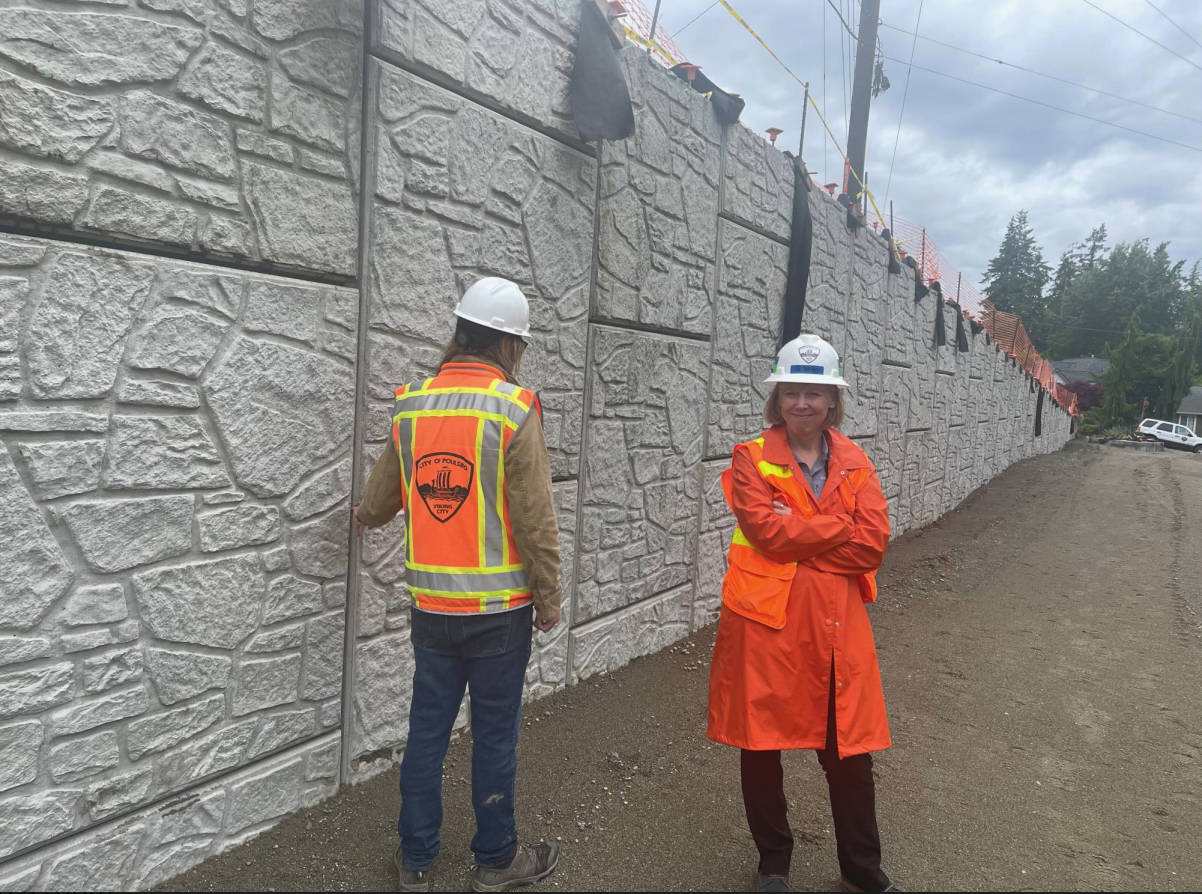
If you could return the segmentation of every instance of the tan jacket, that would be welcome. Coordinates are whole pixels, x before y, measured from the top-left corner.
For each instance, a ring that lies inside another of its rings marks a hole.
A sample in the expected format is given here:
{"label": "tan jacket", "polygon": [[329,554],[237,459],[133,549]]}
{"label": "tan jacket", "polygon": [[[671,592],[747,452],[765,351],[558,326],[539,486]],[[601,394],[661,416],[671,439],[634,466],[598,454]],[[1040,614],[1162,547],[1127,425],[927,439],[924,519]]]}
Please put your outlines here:
{"label": "tan jacket", "polygon": [[[505,491],[508,502],[513,536],[529,577],[536,616],[541,619],[558,615],[561,609],[562,593],[557,521],[554,507],[549,460],[543,429],[538,413],[532,412],[513,435],[505,452]],[[357,510],[358,519],[370,528],[386,524],[404,508],[398,456],[391,436],[385,450],[373,468]],[[478,356],[463,355],[453,358],[453,362],[485,363],[497,368]]]}

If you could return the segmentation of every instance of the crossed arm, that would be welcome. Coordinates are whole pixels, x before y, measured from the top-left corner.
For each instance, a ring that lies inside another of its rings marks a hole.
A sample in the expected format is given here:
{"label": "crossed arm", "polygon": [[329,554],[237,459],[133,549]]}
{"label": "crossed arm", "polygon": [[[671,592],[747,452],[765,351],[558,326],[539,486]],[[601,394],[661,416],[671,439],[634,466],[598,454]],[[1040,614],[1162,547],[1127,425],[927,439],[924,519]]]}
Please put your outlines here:
{"label": "crossed arm", "polygon": [[[887,504],[875,473],[859,488],[854,513],[819,514],[807,519],[785,507],[781,509],[773,506],[780,496],[758,473],[750,457],[743,451],[736,451],[732,464],[732,495],[733,509],[741,529],[758,551],[779,562],[799,562],[818,571],[850,575],[872,572],[881,564],[889,537]],[[833,479],[828,486],[837,486]]]}

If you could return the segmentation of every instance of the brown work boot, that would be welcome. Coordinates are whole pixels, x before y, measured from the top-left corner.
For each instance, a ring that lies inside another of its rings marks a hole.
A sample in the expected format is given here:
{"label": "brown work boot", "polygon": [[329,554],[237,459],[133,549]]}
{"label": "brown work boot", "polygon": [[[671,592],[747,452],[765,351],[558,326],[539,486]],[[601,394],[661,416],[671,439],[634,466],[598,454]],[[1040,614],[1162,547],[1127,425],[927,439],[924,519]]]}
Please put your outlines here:
{"label": "brown work boot", "polygon": [[403,892],[430,892],[430,874],[429,867],[425,870],[413,870],[403,866],[400,847],[398,846],[393,858],[398,874],[398,891]]}
{"label": "brown work boot", "polygon": [[536,883],[550,874],[557,866],[559,851],[557,843],[541,842],[535,845],[519,845],[515,854],[509,865],[505,867],[492,868],[476,866],[472,880],[472,891],[483,892],[505,891]]}

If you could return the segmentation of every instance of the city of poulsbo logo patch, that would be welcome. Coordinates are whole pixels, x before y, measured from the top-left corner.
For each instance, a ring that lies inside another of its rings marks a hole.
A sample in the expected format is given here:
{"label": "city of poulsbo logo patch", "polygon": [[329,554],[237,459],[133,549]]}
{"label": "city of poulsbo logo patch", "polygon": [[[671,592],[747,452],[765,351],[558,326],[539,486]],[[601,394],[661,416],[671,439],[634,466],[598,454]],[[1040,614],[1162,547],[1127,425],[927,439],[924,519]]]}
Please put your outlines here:
{"label": "city of poulsbo logo patch", "polygon": [[808,364],[812,364],[818,357],[820,352],[817,348],[809,345],[805,345],[798,348],[799,356],[803,363]]}
{"label": "city of poulsbo logo patch", "polygon": [[448,521],[461,507],[469,494],[473,479],[473,464],[458,454],[446,452],[434,452],[423,456],[415,462],[415,478],[418,492],[433,517],[442,524]]}

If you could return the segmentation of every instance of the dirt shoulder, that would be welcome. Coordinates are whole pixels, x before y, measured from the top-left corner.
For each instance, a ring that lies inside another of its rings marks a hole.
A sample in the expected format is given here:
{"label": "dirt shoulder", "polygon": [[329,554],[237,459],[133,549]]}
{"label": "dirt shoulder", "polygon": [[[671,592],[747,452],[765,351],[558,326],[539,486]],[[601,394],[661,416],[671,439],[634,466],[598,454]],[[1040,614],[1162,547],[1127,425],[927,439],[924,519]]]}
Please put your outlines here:
{"label": "dirt shoulder", "polygon": [[[1076,442],[1060,453],[1018,463],[938,522],[892,544],[881,574],[881,600],[871,609],[895,746],[876,756],[878,807],[887,871],[909,890],[1198,890],[1202,882],[1202,591],[1202,458],[1172,451],[1156,455]],[[739,794],[737,752],[704,739],[707,671],[714,630],[708,627],[671,649],[528,706],[519,752],[518,819],[523,837],[562,838],[562,866],[536,890],[747,890],[756,864]],[[288,819],[272,830],[169,881],[160,890],[393,890],[397,775],[395,769]],[[798,890],[829,890],[839,878],[824,780],[812,752],[786,754],[786,788],[797,842],[791,879]],[[435,890],[464,890],[471,867],[470,740],[453,742],[447,764],[443,850],[434,870]]]}

